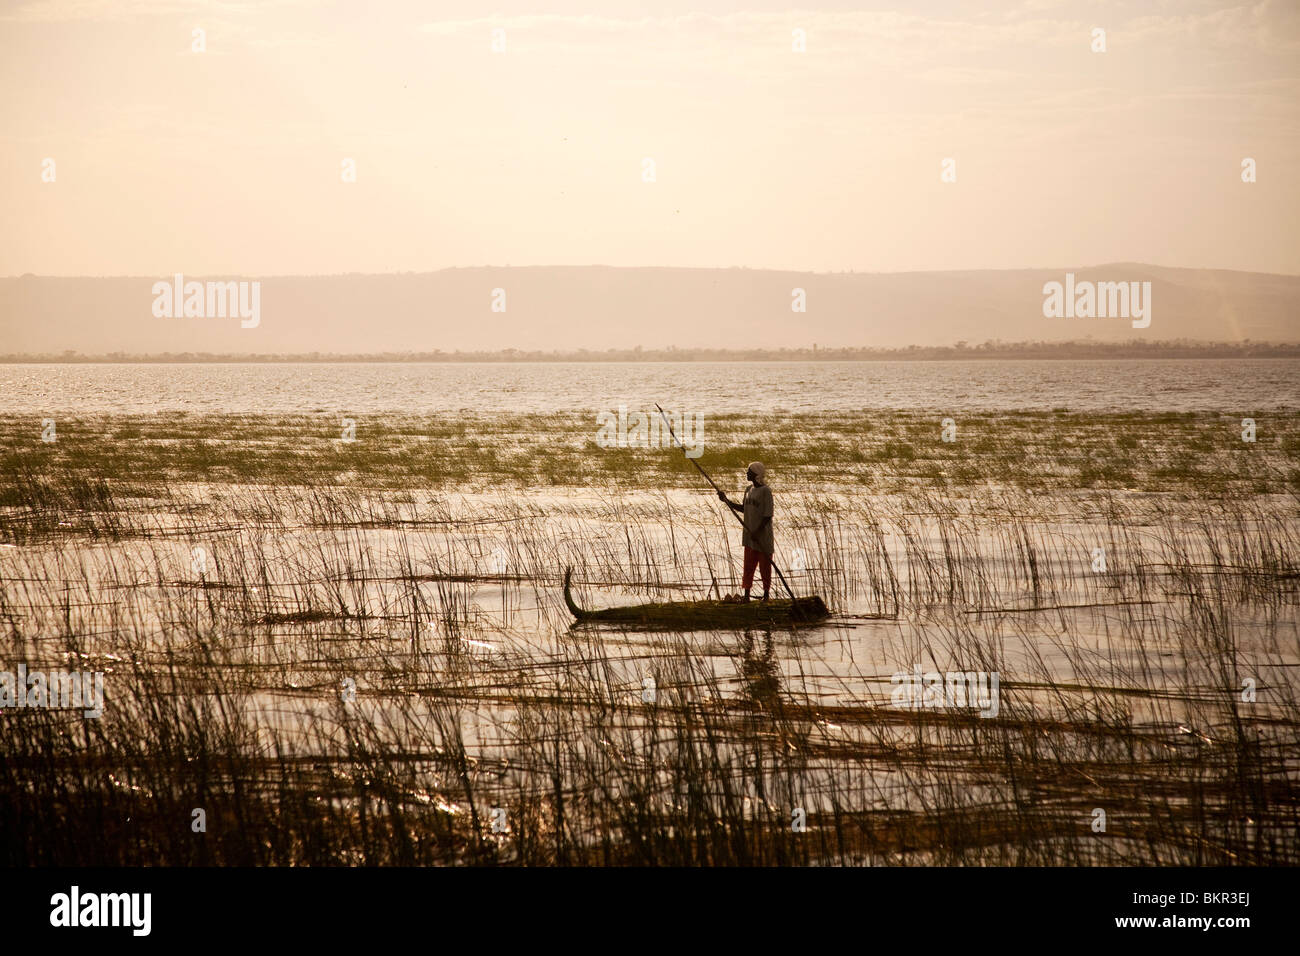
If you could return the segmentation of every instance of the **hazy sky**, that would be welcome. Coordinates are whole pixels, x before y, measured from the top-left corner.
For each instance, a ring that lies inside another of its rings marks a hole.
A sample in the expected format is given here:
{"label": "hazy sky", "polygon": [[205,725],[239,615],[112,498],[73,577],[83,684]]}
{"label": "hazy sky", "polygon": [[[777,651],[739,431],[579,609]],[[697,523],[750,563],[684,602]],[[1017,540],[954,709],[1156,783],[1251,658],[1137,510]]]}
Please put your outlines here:
{"label": "hazy sky", "polygon": [[[771,2],[450,3],[182,2],[178,0],[37,0],[0,6],[0,274],[287,274],[424,270],[459,265],[579,264],[713,266],[863,271],[1047,267],[1121,261],[1300,273],[1300,3],[1121,2],[831,2],[793,11]],[[1256,159],[1258,183],[1241,183],[1242,158]],[[956,159],[956,183],[940,182],[943,158]],[[1091,52],[1093,27],[1106,29],[1106,53]],[[206,53],[191,53],[194,28],[206,31]],[[343,159],[356,160],[356,183],[341,181]],[[807,53],[792,52],[793,30],[806,30]],[[55,183],[41,182],[43,159],[55,160]],[[505,30],[505,52],[492,52],[493,28]],[[655,183],[643,182],[643,158],[655,161]]]}

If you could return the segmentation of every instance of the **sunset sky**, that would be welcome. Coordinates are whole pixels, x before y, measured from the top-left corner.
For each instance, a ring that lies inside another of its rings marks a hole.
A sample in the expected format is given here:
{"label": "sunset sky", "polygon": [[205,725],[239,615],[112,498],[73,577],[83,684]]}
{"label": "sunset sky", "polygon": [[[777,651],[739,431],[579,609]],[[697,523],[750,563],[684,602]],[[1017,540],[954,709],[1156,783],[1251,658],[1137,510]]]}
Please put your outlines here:
{"label": "sunset sky", "polygon": [[[878,271],[1047,267],[1120,261],[1300,273],[1300,5],[1291,0],[1231,5],[1190,0],[1120,3],[1031,0],[992,5],[952,2],[825,3],[793,11],[778,3],[604,2],[493,3],[388,3],[42,0],[0,7],[0,206],[0,275],[304,274],[420,270],[469,265],[601,264]],[[1256,159],[1258,183],[1241,182],[1242,158]],[[1093,27],[1106,29],[1106,53],[1091,52]],[[956,183],[939,181],[945,157],[956,159]],[[206,31],[206,53],[190,52],[195,27]],[[343,159],[356,160],[356,183],[341,181]],[[792,52],[793,30],[806,30],[807,53]],[[505,52],[491,51],[493,28],[505,30]],[[45,158],[55,160],[55,183],[41,182]],[[656,182],[641,179],[646,157],[655,161]]]}

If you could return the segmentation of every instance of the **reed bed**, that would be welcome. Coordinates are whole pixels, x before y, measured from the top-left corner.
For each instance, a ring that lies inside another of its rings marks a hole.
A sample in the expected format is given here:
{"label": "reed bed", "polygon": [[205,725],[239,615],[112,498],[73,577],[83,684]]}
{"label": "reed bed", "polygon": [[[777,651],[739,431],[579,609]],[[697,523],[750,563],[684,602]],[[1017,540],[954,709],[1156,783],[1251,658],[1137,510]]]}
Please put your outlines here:
{"label": "reed bed", "polygon": [[[6,666],[104,672],[105,715],[36,708],[0,710],[0,854],[6,864],[455,865],[1271,865],[1300,863],[1299,532],[1294,484],[1297,447],[1282,433],[1246,468],[1227,444],[1156,492],[1070,483],[1080,447],[1104,441],[1089,419],[1052,421],[1070,454],[1021,453],[1002,469],[998,447],[948,460],[945,447],[916,471],[894,436],[870,483],[812,480],[814,449],[862,447],[866,418],[844,431],[805,420],[807,451],[796,451],[779,491],[778,555],[796,591],[821,594],[836,616],[819,628],[659,634],[573,626],[558,589],[566,566],[585,606],[700,597],[739,589],[735,521],[685,479],[652,480],[684,466],[668,452],[621,450],[558,483],[535,479],[571,462],[517,464],[520,421],[497,422],[492,454],[468,457],[474,482],[424,481],[415,465],[373,482],[365,464],[305,466],[277,440],[246,474],[216,452],[161,462],[152,439],[105,457],[158,424],[107,420],[95,426],[120,441],[43,450],[9,437],[0,492],[0,613]],[[998,673],[997,714],[961,707],[896,707],[895,674]],[[764,452],[741,440],[772,423],[736,421],[728,460]],[[1136,453],[1114,465],[1147,475],[1163,466]],[[1171,428],[1200,433],[1201,424],[1173,415]],[[1198,495],[1196,474],[1220,467]],[[179,433],[177,456],[197,454]],[[949,480],[920,481],[934,467]]]}
{"label": "reed bed", "polygon": [[[320,409],[302,416],[166,413],[145,416],[51,414],[57,425],[57,441],[41,442],[41,419],[11,417],[0,421],[0,508],[35,501],[93,504],[101,481],[148,476],[180,483],[354,485],[387,489],[491,490],[498,488],[698,487],[695,472],[663,448],[598,448],[597,409],[548,413],[357,416]],[[783,483],[863,487],[886,494],[1012,488],[1037,491],[1126,490],[1199,497],[1208,494],[1282,494],[1300,491],[1300,419],[1293,409],[1163,413],[982,412],[934,411],[856,411],[707,416],[700,435],[704,464],[723,468],[728,481],[741,483],[748,460],[771,461]],[[1249,416],[1257,423],[1254,442],[1242,441],[1242,419]],[[941,438],[946,418],[955,425],[951,443]],[[340,425],[347,417],[355,427],[350,433]]]}

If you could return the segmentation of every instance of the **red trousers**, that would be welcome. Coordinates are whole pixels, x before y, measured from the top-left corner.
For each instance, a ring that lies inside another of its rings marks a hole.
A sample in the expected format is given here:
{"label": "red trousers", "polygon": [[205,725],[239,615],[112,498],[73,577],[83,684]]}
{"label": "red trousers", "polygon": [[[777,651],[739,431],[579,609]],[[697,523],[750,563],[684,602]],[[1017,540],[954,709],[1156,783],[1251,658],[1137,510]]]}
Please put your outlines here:
{"label": "red trousers", "polygon": [[745,546],[742,582],[744,590],[749,591],[752,586],[756,565],[759,569],[765,594],[770,590],[772,570],[772,556]]}

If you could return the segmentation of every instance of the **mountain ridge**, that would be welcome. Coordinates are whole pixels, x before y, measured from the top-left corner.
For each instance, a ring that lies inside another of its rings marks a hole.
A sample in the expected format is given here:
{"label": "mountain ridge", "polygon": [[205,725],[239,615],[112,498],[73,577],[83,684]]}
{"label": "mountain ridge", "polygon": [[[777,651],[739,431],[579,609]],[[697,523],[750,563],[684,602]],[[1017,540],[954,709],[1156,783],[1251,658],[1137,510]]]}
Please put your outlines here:
{"label": "mountain ridge", "polygon": [[[788,349],[815,344],[829,348],[884,348],[949,346],[959,341],[1148,341],[1300,342],[1300,276],[1124,263],[1080,267],[882,273],[648,266],[473,266],[404,273],[351,273],[315,276],[185,275],[186,281],[260,283],[260,316],[255,328],[242,328],[238,318],[160,318],[154,316],[154,283],[171,283],[174,275],[94,277],[23,276],[0,278],[0,353],[18,354],[78,351],[91,354],[189,352],[245,353],[450,351],[619,349],[645,347]],[[1135,329],[1125,318],[1044,318],[1044,283],[1064,281],[1067,273],[1095,282],[1151,282],[1152,323]],[[804,289],[807,312],[791,311],[797,289]]]}

